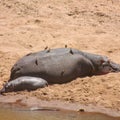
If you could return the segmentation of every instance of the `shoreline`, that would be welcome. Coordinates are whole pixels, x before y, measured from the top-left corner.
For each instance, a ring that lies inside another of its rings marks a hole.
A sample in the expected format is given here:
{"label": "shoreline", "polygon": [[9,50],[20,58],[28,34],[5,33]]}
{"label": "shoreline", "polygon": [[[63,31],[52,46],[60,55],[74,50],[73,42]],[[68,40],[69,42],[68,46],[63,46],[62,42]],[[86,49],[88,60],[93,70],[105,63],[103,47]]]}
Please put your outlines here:
{"label": "shoreline", "polygon": [[12,96],[8,95],[6,96],[0,95],[0,104],[4,106],[6,105],[10,105],[11,106],[9,107],[14,106],[16,109],[17,107],[25,109],[26,107],[28,110],[35,111],[43,110],[50,111],[59,111],[70,112],[87,113],[96,113],[103,114],[108,116],[113,117],[120,119],[120,111],[114,110],[115,109],[105,108],[106,107],[96,105],[96,106],[91,104],[87,105],[85,105],[75,102],[77,103],[71,103],[67,101],[53,100],[48,101],[37,99],[39,98],[33,97],[28,97],[25,95],[18,95]]}

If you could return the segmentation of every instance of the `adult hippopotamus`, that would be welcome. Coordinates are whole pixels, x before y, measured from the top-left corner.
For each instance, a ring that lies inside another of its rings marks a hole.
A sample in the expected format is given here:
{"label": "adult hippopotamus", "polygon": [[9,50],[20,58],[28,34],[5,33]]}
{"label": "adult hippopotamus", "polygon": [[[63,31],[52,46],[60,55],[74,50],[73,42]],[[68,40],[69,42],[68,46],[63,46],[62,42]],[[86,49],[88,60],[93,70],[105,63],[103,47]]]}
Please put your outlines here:
{"label": "adult hippopotamus", "polygon": [[105,56],[98,55],[90,53],[80,51],[76,49],[70,48],[58,48],[56,49],[47,49],[39,52],[28,54],[16,62],[14,66],[12,67],[11,72],[10,78],[8,82],[12,81],[20,77],[26,76],[37,77],[41,78],[48,82],[48,84],[60,83],[64,83],[69,82],[79,77],[83,77],[97,75],[103,75],[112,72],[120,72],[120,65],[115,63],[110,60]]}

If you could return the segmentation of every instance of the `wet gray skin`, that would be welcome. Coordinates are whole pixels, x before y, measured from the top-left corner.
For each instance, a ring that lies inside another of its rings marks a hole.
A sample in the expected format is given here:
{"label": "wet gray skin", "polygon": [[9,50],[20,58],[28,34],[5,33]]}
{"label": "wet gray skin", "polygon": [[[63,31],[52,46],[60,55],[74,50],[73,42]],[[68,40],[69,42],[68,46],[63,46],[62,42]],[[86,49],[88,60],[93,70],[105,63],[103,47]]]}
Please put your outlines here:
{"label": "wet gray skin", "polygon": [[28,90],[28,91],[35,90],[39,88],[42,88],[48,85],[47,81],[46,81],[43,79],[35,77],[31,77],[25,76],[24,77],[20,77],[14,80],[9,82],[4,85],[0,92],[1,94],[4,93],[15,91]]}
{"label": "wet gray skin", "polygon": [[[29,54],[25,56],[16,62],[16,64],[12,67],[11,72],[10,81],[21,76],[28,76],[39,77],[44,79],[49,83],[62,83],[69,82],[72,80],[77,78],[78,77],[83,77],[97,75],[103,75],[112,72],[120,72],[120,65],[115,63],[115,62],[110,61],[106,56],[98,55],[90,53],[80,51],[76,49],[64,48],[58,48],[56,49],[52,49],[48,51],[46,50],[34,53]],[[62,77],[60,76],[61,74],[62,76]]]}
{"label": "wet gray skin", "polygon": [[108,59],[105,61],[101,61],[101,65],[97,65],[96,69],[98,69],[94,71],[94,74],[97,75],[102,75],[114,72],[115,73],[120,72],[120,65],[113,62]]}
{"label": "wet gray skin", "polygon": [[115,72],[120,72],[120,64],[118,64],[110,60],[108,57],[100,55],[90,53],[84,52],[82,52],[82,55],[91,61],[94,67],[94,71],[93,71],[92,75],[103,75],[109,73],[114,72],[117,73]]}

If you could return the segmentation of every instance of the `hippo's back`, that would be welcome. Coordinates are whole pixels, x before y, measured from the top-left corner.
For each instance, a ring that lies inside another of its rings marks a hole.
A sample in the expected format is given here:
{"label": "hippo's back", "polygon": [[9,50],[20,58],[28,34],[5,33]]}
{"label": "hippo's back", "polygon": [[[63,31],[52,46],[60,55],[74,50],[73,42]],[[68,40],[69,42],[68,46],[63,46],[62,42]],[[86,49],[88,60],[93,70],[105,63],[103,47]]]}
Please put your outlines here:
{"label": "hippo's back", "polygon": [[76,78],[77,77],[81,75],[81,76],[85,74],[84,72],[80,72],[82,68],[83,66],[83,68],[87,66],[88,68],[91,67],[89,61],[80,54],[78,53],[81,52],[75,49],[72,49],[72,52],[74,53],[70,53],[70,49],[68,48],[60,48],[58,49],[54,49],[49,51],[43,51],[35,53],[25,56],[16,63],[13,67],[11,71],[11,76],[10,80],[12,80],[18,77],[23,76],[27,76],[40,77],[48,81],[48,83],[63,83],[63,81],[66,82]]}

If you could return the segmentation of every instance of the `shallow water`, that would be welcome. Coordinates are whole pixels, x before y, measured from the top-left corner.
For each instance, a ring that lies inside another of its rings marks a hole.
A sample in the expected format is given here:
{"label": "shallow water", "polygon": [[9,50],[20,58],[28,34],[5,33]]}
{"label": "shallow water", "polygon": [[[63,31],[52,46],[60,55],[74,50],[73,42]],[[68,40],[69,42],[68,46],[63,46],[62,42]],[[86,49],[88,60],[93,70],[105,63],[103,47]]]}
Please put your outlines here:
{"label": "shallow water", "polygon": [[52,111],[34,111],[19,109],[10,108],[0,107],[0,120],[120,120],[120,119],[115,118],[107,116],[107,115],[95,113],[84,113],[68,112]]}

